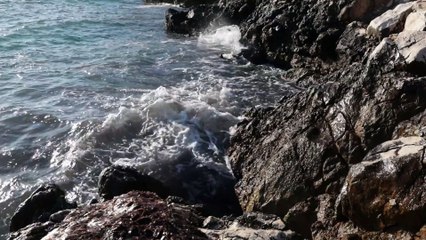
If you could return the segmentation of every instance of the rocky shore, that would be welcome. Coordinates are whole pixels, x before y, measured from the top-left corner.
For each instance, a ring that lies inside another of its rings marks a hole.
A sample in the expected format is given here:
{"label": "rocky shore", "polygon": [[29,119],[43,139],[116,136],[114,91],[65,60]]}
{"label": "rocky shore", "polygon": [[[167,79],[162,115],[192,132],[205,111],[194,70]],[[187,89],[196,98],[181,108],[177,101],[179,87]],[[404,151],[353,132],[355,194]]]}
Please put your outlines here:
{"label": "rocky shore", "polygon": [[233,24],[240,26],[243,44],[248,47],[239,55],[257,64],[270,64],[287,70],[282,78],[300,89],[290,96],[283,97],[274,107],[251,109],[233,134],[228,154],[235,179],[235,193],[224,190],[217,202],[193,201],[172,191],[156,180],[128,168],[112,167],[101,173],[99,184],[100,202],[78,207],[65,201],[63,191],[54,185],[43,186],[31,195],[18,209],[11,222],[11,239],[275,239],[426,239],[426,43],[426,2],[394,0],[350,0],[328,1],[298,0],[222,0],[218,2],[185,3],[185,8],[173,8],[166,12],[166,30],[173,33],[193,35],[210,26]]}

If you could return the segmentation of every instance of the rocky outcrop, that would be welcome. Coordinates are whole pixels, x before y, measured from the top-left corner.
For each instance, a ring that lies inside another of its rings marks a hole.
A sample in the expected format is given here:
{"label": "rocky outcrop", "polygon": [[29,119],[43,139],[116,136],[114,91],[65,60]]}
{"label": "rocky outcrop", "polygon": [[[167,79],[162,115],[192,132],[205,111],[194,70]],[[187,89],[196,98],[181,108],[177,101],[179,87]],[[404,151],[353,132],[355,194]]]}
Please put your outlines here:
{"label": "rocky outcrop", "polygon": [[423,166],[426,166],[425,152],[426,148],[426,141],[420,137],[408,137],[386,142],[376,147],[364,158],[362,162],[352,166],[349,172],[337,202],[338,210],[357,225],[369,230],[382,230],[391,226],[398,226],[405,229],[418,230],[426,221],[426,175]]}
{"label": "rocky outcrop", "polygon": [[65,192],[60,189],[57,185],[52,184],[48,184],[40,187],[31,194],[18,208],[13,215],[10,222],[10,231],[13,232],[18,230],[30,224],[39,222],[40,223],[47,222],[53,213],[66,209],[76,208],[78,206],[74,203],[68,203],[65,198]]}
{"label": "rocky outcrop", "polygon": [[379,37],[385,37],[389,36],[389,34],[402,31],[404,28],[404,24],[407,17],[413,10],[415,2],[407,2],[409,3],[404,3],[397,6],[393,9],[388,11],[371,21],[367,29],[368,33],[371,35],[375,35]]}

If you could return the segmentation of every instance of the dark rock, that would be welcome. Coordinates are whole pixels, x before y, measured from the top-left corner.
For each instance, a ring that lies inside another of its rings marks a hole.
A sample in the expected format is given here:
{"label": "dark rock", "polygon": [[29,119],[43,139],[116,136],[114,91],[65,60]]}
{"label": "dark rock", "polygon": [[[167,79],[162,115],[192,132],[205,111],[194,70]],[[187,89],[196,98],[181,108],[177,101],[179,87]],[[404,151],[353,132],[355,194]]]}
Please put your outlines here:
{"label": "dark rock", "polygon": [[311,239],[311,225],[317,220],[316,211],[317,203],[313,199],[309,199],[298,203],[292,207],[284,217],[284,221],[287,227],[292,230],[296,232],[301,234],[304,238]]}
{"label": "dark rock", "polygon": [[40,187],[31,194],[18,208],[15,212],[11,219],[10,227],[10,231],[13,232],[18,230],[32,223],[40,222],[42,223],[48,221],[50,216],[54,213],[62,210],[67,209],[75,208],[78,206],[74,203],[68,203],[65,198],[65,192],[60,189],[57,185],[52,184],[48,184]]}
{"label": "dark rock", "polygon": [[353,165],[348,174],[345,184],[342,189],[337,205],[345,216],[352,220],[356,225],[368,230],[382,230],[391,226],[397,225],[401,228],[409,230],[418,230],[426,221],[426,175],[423,170],[423,166],[426,162],[424,155],[426,148],[426,142],[423,138],[417,137],[409,137],[386,142],[373,149],[364,159],[361,163]]}
{"label": "dark rock", "polygon": [[[232,169],[237,180],[236,191],[244,211],[260,211],[284,217],[289,211],[311,198],[316,199],[323,194],[329,194],[334,202],[339,193],[351,165],[362,161],[367,152],[384,142],[392,139],[398,128],[404,128],[404,122],[423,122],[417,116],[422,115],[426,108],[426,83],[424,78],[413,77],[410,73],[399,71],[404,63],[396,45],[385,42],[374,49],[376,40],[366,38],[363,34],[352,36],[360,26],[352,25],[339,39],[339,60],[328,66],[302,57],[297,64],[299,68],[286,72],[284,78],[304,86],[314,85],[282,99],[276,108],[264,109],[253,109],[247,113],[245,121],[239,124],[235,134],[232,138],[229,153]],[[311,217],[299,228],[310,229],[309,223],[316,219]],[[346,48],[352,42],[356,42],[354,46]],[[338,221],[334,221],[329,227],[334,226]],[[414,186],[422,192],[420,185]],[[414,221],[416,227],[421,223]],[[402,223],[398,228],[405,228]],[[419,205],[423,201],[416,201]]]}
{"label": "dark rock", "polygon": [[133,168],[122,166],[113,165],[107,168],[102,171],[99,177],[98,186],[98,192],[101,199],[105,200],[109,200],[116,196],[135,190],[146,191],[150,191],[155,193],[164,198],[168,196],[169,192],[164,186],[161,182],[147,175],[143,175]]}
{"label": "dark rock", "polygon": [[171,33],[186,34],[193,35],[208,27],[211,22],[216,18],[219,13],[219,7],[215,5],[198,5],[188,9],[181,9],[171,8],[166,11],[166,30]]}
{"label": "dark rock", "polygon": [[26,226],[26,227],[22,228],[17,231],[10,234],[9,239],[10,240],[39,240],[46,236],[50,230],[54,227],[54,223],[49,221],[47,222],[42,222],[44,223],[37,222]]}
{"label": "dark rock", "polygon": [[55,213],[50,216],[49,221],[53,222],[54,223],[58,223],[62,222],[62,221],[71,211],[71,209],[67,209],[65,210],[59,211]]}
{"label": "dark rock", "polygon": [[130,239],[134,238],[141,239],[208,239],[197,227],[202,225],[202,220],[196,212],[190,206],[175,204],[168,204],[153,193],[147,192],[130,192],[116,197],[112,200],[101,203],[78,208],[70,213],[64,220],[48,233],[46,239]]}

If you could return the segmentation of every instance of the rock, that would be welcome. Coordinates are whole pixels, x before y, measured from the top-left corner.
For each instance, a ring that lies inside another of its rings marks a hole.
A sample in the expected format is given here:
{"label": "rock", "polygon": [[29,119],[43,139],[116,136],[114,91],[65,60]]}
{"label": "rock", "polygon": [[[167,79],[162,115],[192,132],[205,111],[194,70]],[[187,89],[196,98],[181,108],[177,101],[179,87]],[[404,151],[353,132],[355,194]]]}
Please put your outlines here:
{"label": "rock", "polygon": [[219,8],[215,5],[198,5],[188,9],[179,9],[171,8],[166,11],[166,29],[168,32],[182,34],[194,35],[208,27],[211,22],[218,16],[219,12]]}
{"label": "rock", "polygon": [[9,239],[10,240],[39,240],[46,236],[50,230],[54,227],[54,223],[49,221],[41,223],[37,222],[26,226],[26,227],[22,228],[17,231],[10,234]]}
{"label": "rock", "polygon": [[311,226],[317,219],[316,212],[317,202],[313,199],[309,199],[298,203],[292,207],[284,217],[284,221],[287,227],[292,230],[296,232],[301,234],[304,238],[309,239],[311,238]]}
{"label": "rock", "polygon": [[[296,91],[283,98],[276,107],[251,109],[246,115],[245,120],[238,124],[228,152],[232,169],[237,180],[236,191],[241,205],[244,211],[259,211],[284,217],[291,210],[311,198],[316,199],[325,194],[329,194],[333,206],[346,178],[351,165],[360,163],[368,152],[383,142],[391,140],[397,127],[403,123],[423,113],[426,107],[426,85],[425,78],[413,77],[408,72],[399,71],[401,63],[397,45],[390,39],[385,40],[381,47],[373,51],[375,40],[365,39],[365,46],[360,51],[348,49],[348,53],[341,52],[342,58],[334,69],[332,65],[322,71],[321,67],[316,68],[315,61],[301,60],[302,64],[311,65],[312,68],[305,67],[300,71],[293,70],[294,75],[289,74],[287,80],[310,87]],[[325,229],[333,227],[338,221],[328,223],[317,219],[325,225]],[[360,59],[351,63],[346,59]],[[302,228],[311,228],[307,222]],[[353,58],[345,58],[353,54]]]}
{"label": "rock", "polygon": [[352,62],[358,61],[362,60],[362,59],[367,51],[368,47],[371,47],[369,42],[368,42],[366,29],[364,27],[361,22],[352,22],[346,26],[346,28],[339,38],[336,48],[336,52],[341,56],[345,58],[349,57]]}
{"label": "rock", "polygon": [[196,212],[189,206],[177,204],[168,204],[153,193],[147,192],[131,192],[117,197],[109,201],[78,208],[67,215],[65,219],[47,234],[43,239],[127,239],[135,237],[142,239],[208,239],[197,227],[201,225],[202,220]]}
{"label": "rock", "polygon": [[422,74],[426,74],[426,32],[422,31],[418,31],[416,32],[403,32],[399,33],[395,40],[395,42],[397,45],[400,53],[404,58],[407,66],[407,70],[415,73]]}
{"label": "rock", "polygon": [[155,193],[164,198],[169,195],[169,191],[165,188],[161,182],[147,175],[143,175],[136,170],[132,168],[123,166],[114,165],[104,169],[101,173],[99,177],[98,186],[98,192],[101,199],[105,200],[109,200],[116,196],[135,190],[146,191],[150,191]]}
{"label": "rock", "polygon": [[404,31],[425,31],[426,29],[426,11],[420,11],[416,12],[413,12],[408,15],[405,22]]}
{"label": "rock", "polygon": [[386,240],[394,239],[399,240],[411,240],[415,239],[415,234],[408,231],[399,230],[381,231],[366,231],[353,225],[351,222],[341,222],[329,228],[324,228],[319,231],[315,231],[312,239],[317,240],[335,239],[350,240]]}
{"label": "rock", "polygon": [[275,239],[279,240],[302,239],[293,232],[288,230],[286,232],[284,229],[284,223],[276,216],[259,213],[248,213],[239,217],[232,221],[228,221],[226,225],[219,228],[215,224],[215,228],[201,228],[200,230],[206,234],[210,239],[222,239],[226,240],[239,239]]}
{"label": "rock", "polygon": [[413,11],[413,7],[416,2],[410,2],[406,3],[400,4],[393,9],[387,11],[383,14],[371,21],[367,29],[368,34],[380,37],[386,37],[393,33],[400,32],[403,30],[405,21],[408,15]]}
{"label": "rock", "polygon": [[65,198],[65,192],[56,185],[52,184],[43,185],[33,192],[18,208],[13,215],[11,219],[10,226],[10,231],[13,232],[18,230],[30,224],[38,222],[42,223],[47,222],[52,214],[62,210],[67,209],[75,208],[78,206],[74,203],[68,203]]}
{"label": "rock", "polygon": [[339,19],[346,22],[359,21],[367,21],[377,14],[387,9],[394,4],[394,0],[355,0],[343,8],[339,14]]}
{"label": "rock", "polygon": [[426,162],[424,159],[424,153],[426,149],[426,142],[423,138],[417,137],[410,137],[389,141],[384,143],[371,150],[361,163],[353,165],[349,172],[339,197],[337,205],[341,210],[343,215],[347,217],[357,225],[369,230],[382,230],[388,227],[397,225],[405,229],[412,230],[419,229],[426,221],[426,176],[423,170],[423,166]]}
{"label": "rock", "polygon": [[71,211],[71,209],[67,209],[65,210],[59,211],[55,213],[50,216],[49,221],[53,222],[54,223],[58,223],[62,222],[62,221]]}

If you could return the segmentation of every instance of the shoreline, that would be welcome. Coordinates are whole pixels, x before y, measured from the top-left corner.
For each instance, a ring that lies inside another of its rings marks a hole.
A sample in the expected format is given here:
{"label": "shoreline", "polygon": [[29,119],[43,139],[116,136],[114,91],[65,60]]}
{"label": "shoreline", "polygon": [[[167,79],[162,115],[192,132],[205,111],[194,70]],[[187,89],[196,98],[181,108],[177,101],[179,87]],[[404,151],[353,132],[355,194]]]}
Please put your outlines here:
{"label": "shoreline", "polygon": [[[186,9],[174,9],[166,11],[166,29],[170,32],[193,35],[210,25],[235,24],[240,26],[243,45],[249,47],[242,52],[242,56],[254,63],[271,65],[288,70],[282,78],[304,89],[285,97],[275,107],[252,109],[246,114],[247,118],[238,124],[228,152],[232,170],[236,179],[235,197],[229,198],[229,191],[224,194],[224,202],[204,205],[194,205],[166,190],[154,180],[125,168],[107,176],[105,181],[112,184],[107,188],[99,181],[100,196],[107,191],[111,195],[98,203],[68,211],[76,206],[63,200],[64,193],[53,185],[37,190],[22,206],[26,223],[12,227],[11,239],[43,238],[52,239],[64,237],[89,239],[95,237],[155,239],[221,239],[243,238],[252,240],[254,236],[281,239],[426,239],[426,163],[424,159],[426,112],[426,41],[426,17],[423,25],[414,20],[426,15],[426,7],[416,1],[401,2],[397,1],[340,1],[336,3],[303,1],[250,1],[230,0],[211,5],[193,5]],[[32,201],[46,201],[54,201],[43,210],[37,209]],[[89,215],[85,225],[78,225],[77,220]],[[135,218],[148,222],[131,221],[125,225],[117,223]],[[140,203],[141,198],[153,202],[150,206]],[[121,200],[125,204],[110,212]],[[171,214],[162,219],[161,210]],[[135,191],[154,191],[157,195]]]}

